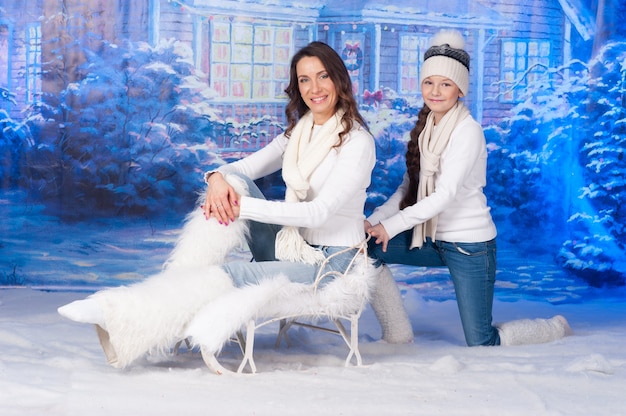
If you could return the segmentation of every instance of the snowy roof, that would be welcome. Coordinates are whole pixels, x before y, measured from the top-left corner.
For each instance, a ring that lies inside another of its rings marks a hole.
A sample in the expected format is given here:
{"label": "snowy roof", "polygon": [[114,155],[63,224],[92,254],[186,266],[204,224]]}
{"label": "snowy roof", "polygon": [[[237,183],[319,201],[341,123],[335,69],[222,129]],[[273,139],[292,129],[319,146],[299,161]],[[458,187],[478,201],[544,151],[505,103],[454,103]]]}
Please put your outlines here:
{"label": "snowy roof", "polygon": [[510,24],[497,12],[481,4],[479,0],[348,0],[303,0],[297,1],[274,0],[172,0],[199,15],[235,15],[247,17],[264,17],[270,19],[312,23],[319,20],[332,23],[353,22],[412,24],[428,24],[470,28],[505,28]]}
{"label": "snowy roof", "polygon": [[585,40],[589,40],[594,35],[596,30],[595,19],[590,10],[579,0],[558,0],[565,14],[569,20],[576,29],[580,36]]}
{"label": "snowy roof", "polygon": [[342,1],[330,1],[320,12],[320,19],[329,22],[352,21],[357,20],[374,23],[421,24],[437,24],[451,26],[499,28],[510,25],[501,15],[477,1],[457,0],[423,0],[419,1],[413,0],[344,0]]}
{"label": "snowy roof", "polygon": [[286,20],[294,22],[312,23],[318,20],[320,10],[326,2],[325,0],[305,0],[297,1],[273,0],[174,0],[182,6],[187,7],[195,13],[202,15],[231,15],[235,13],[237,16],[252,17],[262,17],[275,20]]}

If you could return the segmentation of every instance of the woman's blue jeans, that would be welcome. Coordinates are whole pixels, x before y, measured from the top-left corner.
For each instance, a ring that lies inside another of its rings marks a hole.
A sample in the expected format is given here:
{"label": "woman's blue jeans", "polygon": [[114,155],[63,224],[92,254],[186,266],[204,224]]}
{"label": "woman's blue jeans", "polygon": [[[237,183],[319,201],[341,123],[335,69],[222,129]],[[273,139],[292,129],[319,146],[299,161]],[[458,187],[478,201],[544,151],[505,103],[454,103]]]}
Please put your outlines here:
{"label": "woman's blue jeans", "polygon": [[[275,257],[275,236],[282,227],[278,225],[249,221],[249,233],[247,240],[254,262],[236,261],[226,263],[222,267],[231,277],[235,286],[240,287],[251,284],[257,284],[265,279],[274,277],[283,273],[290,281],[310,284],[314,282],[319,272],[320,266],[296,262],[278,261]],[[322,273],[326,273],[330,271],[345,272],[353,257],[357,252],[357,248],[333,257],[327,263]],[[245,181],[251,197],[265,199],[264,195],[253,181],[246,176],[237,174],[237,176]],[[323,252],[326,257],[344,249],[346,247],[328,246],[315,247]],[[321,281],[321,286],[331,281],[332,276]]]}
{"label": "woman's blue jeans", "polygon": [[460,243],[440,241],[433,242],[429,237],[421,249],[409,249],[412,239],[412,230],[407,230],[389,241],[386,252],[382,252],[382,245],[375,244],[374,239],[370,240],[369,249],[370,256],[384,263],[414,266],[447,266],[454,285],[457,302],[466,342],[468,346],[491,345],[500,345],[498,330],[492,326],[492,311],[494,292],[496,265],[496,244],[495,239],[487,242],[469,243]]}

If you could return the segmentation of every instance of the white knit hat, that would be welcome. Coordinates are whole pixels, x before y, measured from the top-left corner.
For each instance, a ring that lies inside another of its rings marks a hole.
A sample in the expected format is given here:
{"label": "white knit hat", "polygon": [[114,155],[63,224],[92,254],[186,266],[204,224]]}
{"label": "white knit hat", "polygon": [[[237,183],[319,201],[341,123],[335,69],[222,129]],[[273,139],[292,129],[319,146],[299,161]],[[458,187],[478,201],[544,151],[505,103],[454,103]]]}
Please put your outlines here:
{"label": "white knit hat", "polygon": [[435,35],[431,41],[431,46],[424,55],[424,61],[421,68],[420,85],[424,79],[430,76],[436,75],[445,77],[453,81],[466,96],[469,88],[469,68],[470,58],[468,53],[463,49],[465,44],[461,33],[455,30],[442,30]]}

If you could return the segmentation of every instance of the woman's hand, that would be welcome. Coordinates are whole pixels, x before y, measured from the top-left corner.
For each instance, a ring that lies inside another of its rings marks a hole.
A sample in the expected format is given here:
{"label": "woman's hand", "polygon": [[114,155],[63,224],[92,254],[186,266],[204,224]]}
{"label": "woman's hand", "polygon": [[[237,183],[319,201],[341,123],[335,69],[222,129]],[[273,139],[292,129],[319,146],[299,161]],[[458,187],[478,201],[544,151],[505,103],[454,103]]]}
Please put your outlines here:
{"label": "woman's hand", "polygon": [[383,225],[379,223],[375,226],[371,227],[367,230],[374,239],[375,237],[375,244],[382,244],[382,251],[385,252],[387,251],[387,247],[389,240],[389,236],[385,229]]}
{"label": "woman's hand", "polygon": [[240,197],[233,188],[224,178],[220,172],[215,172],[208,177],[208,187],[204,205],[201,207],[204,211],[206,218],[214,217],[222,224],[227,225],[235,220],[239,215],[239,211]]}

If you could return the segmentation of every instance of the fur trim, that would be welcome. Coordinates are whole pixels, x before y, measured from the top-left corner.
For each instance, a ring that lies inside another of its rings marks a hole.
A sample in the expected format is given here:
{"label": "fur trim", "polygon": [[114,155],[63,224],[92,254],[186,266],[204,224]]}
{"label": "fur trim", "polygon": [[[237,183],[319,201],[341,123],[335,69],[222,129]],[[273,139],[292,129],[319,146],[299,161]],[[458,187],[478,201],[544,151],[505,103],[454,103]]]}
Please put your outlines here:
{"label": "fur trim", "polygon": [[226,272],[218,266],[192,268],[176,268],[162,272],[134,285],[114,288],[98,292],[91,296],[102,305],[106,331],[109,336],[108,341],[118,360],[111,364],[119,368],[124,368],[141,355],[147,352],[160,352],[168,349],[176,342],[184,338],[184,329],[199,309],[214,299],[233,288],[232,280]]}
{"label": "fur trim", "polygon": [[259,312],[268,300],[275,296],[278,291],[290,283],[285,276],[281,275],[274,278],[265,280],[261,284],[237,288],[221,296],[201,309],[188,326],[184,338],[189,338],[194,346],[200,346],[211,352],[219,353],[226,341]]}
{"label": "fur trim", "polygon": [[275,246],[276,258],[284,261],[301,262],[308,264],[320,264],[326,259],[322,251],[308,244],[301,235],[298,228],[294,227],[284,227],[276,234]]}
{"label": "fur trim", "polygon": [[382,332],[382,339],[389,343],[405,343],[412,342],[414,338],[412,326],[399,289],[388,266],[384,265],[377,270],[379,272],[370,299],[370,304],[381,326]]}
{"label": "fur trim", "polygon": [[368,300],[371,286],[373,287],[377,270],[369,265],[358,265],[352,272],[334,279],[321,287],[299,283],[290,282],[286,276],[280,275],[264,280],[259,284],[235,289],[217,299],[206,306],[200,311],[189,325],[185,335],[190,338],[194,345],[199,345],[209,351],[219,352],[225,343],[239,330],[251,320],[263,321],[268,319],[298,317],[305,317],[312,319],[344,317],[353,313],[360,313]]}
{"label": "fur trim", "polygon": [[551,342],[562,338],[566,336],[572,335],[572,331],[566,318],[561,315],[557,315],[549,319],[523,319],[506,322],[496,325],[501,339],[501,345],[508,346],[514,345],[535,344]]}
{"label": "fur trim", "polygon": [[451,47],[457,49],[464,49],[465,45],[464,39],[461,33],[457,30],[441,30],[432,37],[430,44],[432,46],[438,46],[442,45],[447,44]]}
{"label": "fur trim", "polygon": [[[223,264],[229,253],[234,249],[245,245],[248,229],[247,221],[238,219],[227,226],[222,225],[214,218],[206,219],[200,205],[204,203],[206,194],[202,193],[199,198],[195,209],[187,215],[182,231],[172,252],[162,268],[166,269],[184,267],[193,267]],[[226,175],[225,178],[240,195],[248,195],[248,190],[246,185],[241,179],[234,175]]]}

